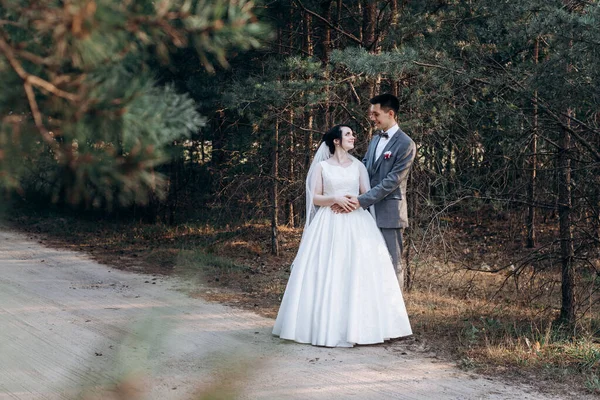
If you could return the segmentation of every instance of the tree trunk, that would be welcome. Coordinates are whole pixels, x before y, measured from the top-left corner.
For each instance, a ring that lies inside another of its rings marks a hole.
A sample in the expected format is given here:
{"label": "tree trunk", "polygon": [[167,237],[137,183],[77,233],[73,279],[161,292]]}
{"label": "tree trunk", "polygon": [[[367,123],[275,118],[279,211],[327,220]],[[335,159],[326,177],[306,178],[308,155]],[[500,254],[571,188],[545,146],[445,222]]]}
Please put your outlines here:
{"label": "tree trunk", "polygon": [[447,147],[445,167],[445,171],[446,179],[448,183],[447,188],[448,193],[452,193],[454,191],[454,187],[453,183],[454,179],[452,171],[453,163],[453,146],[452,139],[448,137]]}
{"label": "tree trunk", "polygon": [[[527,248],[534,248],[536,244],[535,219],[536,211],[535,205],[536,193],[537,158],[538,119],[538,93],[536,89],[533,98],[533,130],[530,149],[531,154],[530,159],[530,165],[528,191],[528,204],[529,202],[527,221]],[[534,55],[534,63],[537,64],[539,55],[539,38],[537,38],[535,42]]]}
{"label": "tree trunk", "polygon": [[591,219],[592,233],[593,246],[599,249],[600,245],[600,176],[597,174],[594,178],[595,183],[591,198],[591,205],[589,209],[589,214]]}
{"label": "tree trunk", "polygon": [[307,173],[310,166],[311,159],[314,153],[313,146],[313,134],[312,132],[314,119],[313,115],[313,111],[311,110],[308,115],[307,120],[307,132],[305,138],[305,152],[304,165],[305,173]]}
{"label": "tree trunk", "polygon": [[[562,300],[560,316],[560,321],[571,327],[575,324],[575,301],[574,288],[575,284],[574,261],[574,253],[573,236],[571,220],[571,177],[570,152],[571,141],[570,134],[566,129],[562,129],[560,146],[559,159],[559,226],[561,246],[562,282],[561,288],[562,296]],[[568,116],[572,115],[572,110],[568,110]]]}
{"label": "tree trunk", "polygon": [[[313,152],[312,145],[313,147],[313,137],[312,133],[314,118],[314,109],[311,107],[305,115],[306,125],[307,130],[305,135],[304,146],[304,152],[305,154],[303,164],[305,173],[307,173],[309,168],[311,159]],[[305,15],[304,24],[304,31],[305,35],[304,50],[308,56],[314,56],[314,47],[312,35],[312,27],[311,23],[312,19],[310,15]],[[328,26],[325,33],[326,46],[324,43],[328,58],[328,51],[327,47],[330,45],[331,35],[331,31]],[[326,16],[330,19],[331,13],[331,1],[327,2]],[[325,104],[326,115],[328,112],[328,100],[326,99]],[[327,86],[326,93],[328,93],[329,89]],[[326,124],[329,122],[326,117]]]}
{"label": "tree trunk", "polygon": [[222,128],[224,121],[224,111],[218,111],[215,115],[212,121],[212,126],[213,138],[212,142],[211,163],[214,167],[218,170],[226,160],[224,149],[225,141],[225,133]]}
{"label": "tree trunk", "polygon": [[[141,217],[143,221],[147,223],[152,224],[156,223],[160,207],[160,201],[158,198],[156,190],[156,186],[153,184],[153,190],[149,194],[148,203],[141,208]],[[156,171],[152,171],[152,180],[155,184],[156,175]]]}
{"label": "tree trunk", "polygon": [[179,161],[178,157],[173,157],[169,166],[169,190],[167,200],[166,210],[168,213],[166,220],[168,221],[168,225],[173,226],[175,223],[175,219],[176,211],[178,203],[179,181]]}
{"label": "tree trunk", "polygon": [[272,166],[272,177],[273,181],[272,186],[272,202],[271,225],[271,253],[274,255],[279,255],[278,225],[279,192],[278,182],[279,176],[279,119],[276,120],[273,141]]}
{"label": "tree trunk", "polygon": [[[332,48],[332,31],[329,25],[323,24],[323,35],[322,46],[323,56],[322,60],[325,67],[327,66]],[[330,87],[327,83],[325,89],[324,114],[323,126],[327,127],[331,126],[331,120],[332,122],[330,107]],[[325,17],[328,21],[331,21],[332,15],[332,1],[326,1],[322,4]],[[339,0],[337,4],[338,10],[337,21],[338,26],[341,22],[341,15],[342,1]],[[324,80],[329,83],[330,75],[330,71],[326,68],[324,74]]]}
{"label": "tree trunk", "polygon": [[396,0],[392,0],[391,3],[391,18],[390,25],[395,28],[398,24],[399,20],[399,15],[400,15],[398,7],[398,1]]}
{"label": "tree trunk", "polygon": [[432,160],[436,178],[435,178],[437,182],[441,182],[442,184],[441,188],[434,188],[434,193],[433,198],[434,204],[445,204],[445,199],[447,195],[446,188],[443,177],[444,150],[445,147],[442,141],[437,140],[432,149],[434,153],[434,157]]}
{"label": "tree trunk", "polygon": [[[307,131],[304,137],[304,158],[303,162],[305,172],[307,172],[310,165],[310,160],[313,153],[313,141],[312,132],[315,112],[312,106],[305,115],[306,127]],[[304,52],[310,57],[314,56],[315,49],[314,47],[312,34],[313,34],[311,22],[313,21],[309,13],[304,18]],[[327,60],[329,57],[329,47],[331,44],[331,29],[327,26],[325,33],[325,43],[323,44]],[[329,1],[324,4],[325,10],[325,14],[327,18],[331,18],[331,6],[332,2]],[[325,102],[325,112],[328,113],[328,99]],[[325,124],[329,123],[327,116],[325,119]],[[326,88],[326,93],[329,93],[329,87]],[[312,74],[309,78],[313,78]]]}
{"label": "tree trunk", "polygon": [[[561,265],[562,269],[561,284],[561,308],[559,320],[570,328],[574,327],[576,318],[575,307],[575,297],[574,290],[575,284],[574,261],[574,250],[572,224],[571,217],[572,207],[571,184],[571,162],[570,158],[571,144],[571,133],[566,129],[562,127],[561,131],[559,155],[559,197],[558,201],[559,205],[558,209],[559,213],[559,230],[561,245]],[[566,114],[566,119],[565,124],[567,128],[571,128],[571,117],[573,117],[575,112],[572,108],[568,108]],[[567,63],[567,73],[572,72],[572,65]]]}
{"label": "tree trunk", "polygon": [[[376,29],[377,3],[369,0],[362,0],[362,16],[361,39],[362,47],[373,52],[376,48]],[[369,79],[369,98],[374,97],[379,90],[381,80],[381,76],[379,74],[377,77]],[[367,134],[367,140],[371,139],[374,130],[370,124]]]}
{"label": "tree trunk", "polygon": [[[294,166],[296,154],[295,149],[296,142],[295,137],[293,123],[294,125],[294,111],[290,109],[289,116],[289,142],[288,155],[289,159],[288,170],[288,174],[287,181],[292,183],[295,182],[295,170]],[[288,214],[287,222],[288,226],[293,227],[295,226],[295,219],[293,191],[287,195],[287,210]]]}
{"label": "tree trunk", "polygon": [[199,147],[201,163],[204,164],[206,161],[205,147],[204,134],[202,129],[200,133]]}
{"label": "tree trunk", "polygon": [[313,48],[313,44],[311,28],[312,18],[310,14],[305,13],[303,20],[303,49],[306,55],[311,56],[314,54]]}
{"label": "tree trunk", "polygon": [[[410,227],[404,230],[403,242],[404,241],[403,251],[405,271],[405,276],[404,289],[411,291],[414,281],[415,270],[410,262],[411,254],[411,250],[413,246],[413,242],[414,230]],[[413,218],[412,227],[419,222],[414,221],[419,212],[418,207],[419,203],[417,199],[416,193],[418,189],[415,188],[415,177],[416,169],[413,169],[409,174],[407,185],[407,188],[412,188],[408,194],[407,192],[408,210],[408,214],[409,220]],[[419,165],[414,167],[419,168]]]}
{"label": "tree trunk", "polygon": [[366,49],[373,50],[376,46],[375,42],[376,38],[375,34],[376,30],[376,25],[377,3],[373,1],[369,0],[363,0],[363,21],[362,28],[363,32],[362,37],[362,44]]}
{"label": "tree trunk", "polygon": [[392,81],[391,83],[392,93],[394,96],[399,97],[399,82],[397,81]]}
{"label": "tree trunk", "polygon": [[[277,29],[277,41],[278,55],[282,55],[286,53],[283,43],[283,37],[284,35],[283,30],[281,26],[280,25]],[[283,20],[285,15],[281,11],[277,13],[277,17],[281,20]]]}

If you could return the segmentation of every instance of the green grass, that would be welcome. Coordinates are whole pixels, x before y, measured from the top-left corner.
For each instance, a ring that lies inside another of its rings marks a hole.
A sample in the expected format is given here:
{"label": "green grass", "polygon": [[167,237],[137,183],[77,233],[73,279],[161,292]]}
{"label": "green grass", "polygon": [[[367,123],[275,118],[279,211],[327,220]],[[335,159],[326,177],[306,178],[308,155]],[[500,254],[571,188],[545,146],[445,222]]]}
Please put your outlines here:
{"label": "green grass", "polygon": [[600,376],[597,372],[596,374],[591,374],[586,378],[585,385],[586,389],[591,393],[596,394],[600,394]]}
{"label": "green grass", "polygon": [[209,271],[213,272],[218,271],[225,274],[236,272],[242,272],[248,269],[248,267],[238,264],[230,259],[206,252],[202,249],[180,249],[176,262],[176,267],[179,271],[193,274],[196,273],[200,273]]}

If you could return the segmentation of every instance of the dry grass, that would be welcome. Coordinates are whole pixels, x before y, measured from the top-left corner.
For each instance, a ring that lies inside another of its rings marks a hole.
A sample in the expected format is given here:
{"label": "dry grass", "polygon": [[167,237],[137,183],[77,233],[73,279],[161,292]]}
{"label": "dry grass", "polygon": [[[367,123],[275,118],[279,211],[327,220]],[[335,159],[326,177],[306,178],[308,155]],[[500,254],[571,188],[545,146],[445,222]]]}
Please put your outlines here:
{"label": "dry grass", "polygon": [[[551,265],[542,269],[530,263],[532,250],[524,249],[520,241],[498,227],[485,227],[472,221],[449,219],[447,227],[425,240],[414,241],[411,262],[414,274],[414,286],[405,296],[414,333],[440,356],[455,360],[464,368],[490,374],[500,374],[538,384],[540,388],[560,391],[565,383],[580,390],[600,394],[600,305],[596,298],[591,301],[573,333],[554,325],[560,301],[560,278],[557,268]],[[265,316],[275,317],[289,275],[289,268],[298,246],[302,230],[281,227],[281,256],[269,255],[270,229],[267,225],[249,224],[238,228],[202,226],[169,226],[87,221],[63,216],[19,214],[11,218],[12,225],[34,235],[47,244],[87,252],[101,262],[114,265],[119,268],[157,274],[173,274],[198,281],[198,289],[192,295],[253,310]],[[578,278],[589,287],[600,286],[600,280],[584,271]],[[551,226],[543,226],[540,235],[549,240],[554,233]],[[511,265],[514,260],[526,260]]]}
{"label": "dry grass", "polygon": [[[517,291],[514,284],[506,283],[507,272],[494,274],[466,270],[451,263],[442,265],[432,261],[429,266],[423,266],[421,279],[415,282],[415,288],[405,296],[414,331],[428,340],[431,346],[444,356],[458,361],[459,365],[466,369],[489,374],[500,374],[533,383],[546,390],[560,391],[571,386],[588,392],[600,394],[598,378],[600,374],[600,318],[597,305],[580,320],[576,332],[568,331],[554,324],[558,316],[557,293],[543,290],[544,296],[534,292],[538,289],[531,284],[524,285]],[[556,272],[547,272],[545,279],[558,279]]]}

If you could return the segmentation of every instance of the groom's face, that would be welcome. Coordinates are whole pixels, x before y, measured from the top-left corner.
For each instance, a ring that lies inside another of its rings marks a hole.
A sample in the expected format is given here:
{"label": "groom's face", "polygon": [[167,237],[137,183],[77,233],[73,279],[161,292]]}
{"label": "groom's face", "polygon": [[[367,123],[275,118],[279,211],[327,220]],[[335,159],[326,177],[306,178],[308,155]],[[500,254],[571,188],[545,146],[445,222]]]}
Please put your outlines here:
{"label": "groom's face", "polygon": [[388,110],[382,109],[380,104],[371,104],[369,112],[369,117],[376,129],[379,129],[385,131],[392,127],[396,123],[394,118],[394,114],[393,110]]}

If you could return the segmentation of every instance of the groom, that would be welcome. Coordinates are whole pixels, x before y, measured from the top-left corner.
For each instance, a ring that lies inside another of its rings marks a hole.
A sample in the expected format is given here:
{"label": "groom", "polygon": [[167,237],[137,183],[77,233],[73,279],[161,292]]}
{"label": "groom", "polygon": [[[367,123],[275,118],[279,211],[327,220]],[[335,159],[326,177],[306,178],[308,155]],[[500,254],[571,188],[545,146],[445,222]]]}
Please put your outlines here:
{"label": "groom", "polygon": [[406,193],[407,182],[409,171],[415,157],[416,147],[412,139],[400,129],[396,121],[399,105],[399,100],[391,94],[381,94],[371,99],[369,117],[379,131],[372,139],[369,144],[367,152],[363,160],[370,178],[371,190],[355,198],[363,209],[374,205],[377,225],[380,229],[383,235],[394,265],[400,286],[404,289],[404,270],[401,259],[403,244],[402,232],[408,225]]}

